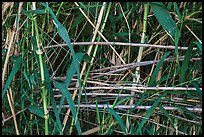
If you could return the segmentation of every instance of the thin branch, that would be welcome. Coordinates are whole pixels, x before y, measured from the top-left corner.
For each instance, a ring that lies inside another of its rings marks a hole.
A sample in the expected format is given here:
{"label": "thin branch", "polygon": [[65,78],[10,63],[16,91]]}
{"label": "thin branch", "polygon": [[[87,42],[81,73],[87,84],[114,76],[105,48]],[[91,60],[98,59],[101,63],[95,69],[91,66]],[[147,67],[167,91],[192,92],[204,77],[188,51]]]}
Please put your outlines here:
{"label": "thin branch", "polygon": [[[196,88],[188,87],[189,88],[185,87],[151,87],[143,86],[139,87],[125,86],[103,86],[101,87],[85,87],[86,90],[91,90],[102,89],[106,89],[110,90],[111,89],[116,89],[114,90],[118,89],[129,90],[133,90],[137,92],[143,93],[145,92],[141,90],[163,90],[170,91],[168,90],[183,91],[194,91],[198,90]],[[73,88],[68,88],[69,91],[74,90],[79,89],[75,87]],[[59,89],[54,89],[54,91],[59,91]],[[202,88],[199,89],[202,90]]]}
{"label": "thin branch", "polygon": [[[175,46],[171,45],[165,46],[167,45],[160,45],[148,44],[136,43],[132,43],[116,42],[74,42],[70,44],[74,45],[72,46],[77,45],[85,45],[83,46],[88,45],[114,45],[129,46],[144,47],[151,47],[158,48],[171,49],[175,49]],[[64,46],[67,46],[67,44],[61,44],[57,45],[52,45],[45,47],[44,48],[44,49],[48,48],[52,48]],[[189,47],[184,47],[178,46],[178,49],[181,50],[187,50],[188,48]],[[193,48],[193,50],[195,50],[198,48]]]}
{"label": "thin branch", "polygon": [[[88,108],[96,108],[96,104],[82,104],[78,105],[75,105],[75,107]],[[114,108],[123,109],[128,109],[133,108],[135,107],[134,103],[133,105],[120,105],[114,106]],[[202,108],[194,107],[184,107],[190,111],[195,112],[202,112]],[[98,104],[98,108],[113,108],[113,105],[105,104]],[[163,106],[164,109],[167,110],[180,110],[180,108],[176,107],[167,106]],[[153,106],[138,106],[134,109],[143,109],[147,110],[151,108]],[[71,106],[67,105],[64,105],[61,107],[65,108],[69,108]],[[158,110],[159,110],[158,106],[157,108],[154,108]],[[57,109],[59,106],[60,105],[57,105]],[[53,106],[49,107],[49,108],[53,108],[51,107]]]}

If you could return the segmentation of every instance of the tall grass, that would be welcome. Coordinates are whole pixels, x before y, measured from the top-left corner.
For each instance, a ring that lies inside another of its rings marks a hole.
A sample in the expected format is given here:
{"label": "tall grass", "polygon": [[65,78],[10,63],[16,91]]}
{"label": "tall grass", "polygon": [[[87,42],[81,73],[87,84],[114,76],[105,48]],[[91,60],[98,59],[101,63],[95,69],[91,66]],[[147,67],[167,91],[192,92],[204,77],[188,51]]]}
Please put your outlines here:
{"label": "tall grass", "polygon": [[202,2],[68,2],[2,2],[2,135],[9,135],[13,134],[22,135],[43,135],[72,135],[76,134],[83,135],[95,134],[106,135],[202,135],[202,59]]}

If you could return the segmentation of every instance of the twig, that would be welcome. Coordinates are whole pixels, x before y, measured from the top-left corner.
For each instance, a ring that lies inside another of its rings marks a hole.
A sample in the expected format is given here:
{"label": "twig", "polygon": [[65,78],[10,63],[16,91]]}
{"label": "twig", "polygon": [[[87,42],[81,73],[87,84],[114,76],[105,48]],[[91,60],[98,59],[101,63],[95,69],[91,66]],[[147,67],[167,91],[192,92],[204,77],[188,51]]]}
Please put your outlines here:
{"label": "twig", "polygon": [[[144,93],[144,90],[158,90],[156,91],[162,90],[171,91],[169,90],[180,91],[194,91],[198,89],[194,88],[189,87],[191,88],[179,87],[150,87],[144,86],[140,87],[124,86],[103,86],[101,87],[85,87],[86,90],[91,90],[102,89],[106,90],[104,89],[111,90],[109,89],[118,90],[128,90],[140,93]],[[69,91],[79,89],[75,87],[76,88],[68,88]],[[53,89],[53,91],[59,91],[59,89]],[[202,88],[199,89],[202,90]]]}
{"label": "twig", "polygon": [[[96,108],[96,104],[82,104],[78,105],[75,105],[75,107],[88,108]],[[134,103],[133,105],[120,105],[114,106],[114,108],[123,109],[128,109],[133,108],[135,107]],[[190,111],[195,112],[202,112],[202,108],[194,107],[184,107]],[[98,104],[98,108],[113,108],[113,105],[105,104]],[[180,108],[176,107],[167,106],[163,106],[164,109],[167,110],[180,110]],[[151,108],[153,106],[138,106],[134,109],[143,109],[147,110]],[[67,105],[64,105],[61,107],[65,108],[69,108],[71,106]],[[157,107],[156,109],[158,110],[159,108]],[[52,108],[52,106],[48,107],[51,108]],[[57,104],[57,108],[59,107]]]}
{"label": "twig", "polygon": [[[167,45],[160,45],[148,44],[136,43],[132,43],[116,42],[74,42],[70,44],[74,45],[72,46],[77,45],[85,45],[83,46],[88,45],[114,45],[129,46],[144,47],[151,47],[158,48],[171,49],[175,49],[175,46],[171,45],[165,46]],[[45,47],[44,48],[44,49],[48,48],[52,48],[64,46],[67,46],[67,44],[61,44],[57,45],[52,45]],[[188,48],[189,47],[184,47],[178,46],[178,49],[181,50],[187,50]],[[198,48],[193,48],[193,50],[195,50]]]}

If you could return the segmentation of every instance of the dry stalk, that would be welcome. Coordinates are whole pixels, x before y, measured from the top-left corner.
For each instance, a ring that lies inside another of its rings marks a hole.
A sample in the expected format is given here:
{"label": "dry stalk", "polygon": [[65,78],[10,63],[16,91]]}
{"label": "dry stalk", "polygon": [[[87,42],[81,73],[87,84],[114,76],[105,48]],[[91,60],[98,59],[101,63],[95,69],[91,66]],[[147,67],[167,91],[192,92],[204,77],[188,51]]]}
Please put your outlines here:
{"label": "dry stalk", "polygon": [[[134,103],[133,105],[120,105],[114,106],[114,105],[106,104],[98,104],[98,108],[103,108],[101,109],[108,108],[113,108],[113,107],[113,105],[115,109],[117,108],[120,109],[130,109],[135,107]],[[96,104],[82,104],[78,105],[75,105],[75,107],[86,108],[96,108]],[[195,112],[202,112],[202,108],[196,107],[184,107],[190,111]],[[169,106],[161,106],[166,110],[177,110],[179,111],[180,109],[181,108]],[[143,109],[147,110],[151,108],[153,106],[138,106],[134,109]],[[62,107],[64,108],[68,108],[71,106],[67,105],[63,105]],[[154,108],[157,110],[159,110],[159,107],[156,107],[158,108]],[[57,104],[57,108],[59,107]],[[53,106],[49,107],[49,108],[53,108],[51,107]]]}
{"label": "dry stalk", "polygon": [[[92,42],[94,42],[96,37],[99,30],[99,29],[101,22],[105,6],[105,2],[104,1],[102,8],[101,8],[97,23],[95,29],[94,34],[93,32],[94,36],[93,34]],[[63,132],[66,125],[70,111],[70,109],[68,109],[64,118],[63,122],[63,126],[62,130]],[[87,62],[84,62],[83,66],[81,71],[80,78],[81,79],[84,72],[86,68]],[[90,45],[89,49],[88,49],[87,53],[90,57],[91,50],[92,52],[93,45]],[[75,90],[73,94],[72,99],[74,100],[77,93],[77,90]],[[80,86],[79,85],[78,81],[77,80],[76,87]],[[76,5],[76,2],[75,3]]]}
{"label": "dry stalk", "polygon": [[[6,92],[9,104],[12,114],[13,119],[16,132],[17,135],[20,135],[18,128],[18,125],[16,119],[16,115],[14,109],[13,104],[11,100],[11,97],[9,95],[8,91]],[[11,90],[10,86],[9,89],[10,90]]]}
{"label": "dry stalk", "polygon": [[[70,43],[74,46],[75,45],[115,45],[128,46],[143,47],[151,47],[158,48],[171,49],[175,49],[175,46],[171,45],[161,45],[149,44],[137,43],[133,43],[117,42],[110,42],[106,41],[108,42],[76,42]],[[52,45],[45,47],[44,48],[44,49],[49,48],[53,48],[58,47],[67,46],[67,44],[61,44],[57,45]],[[178,46],[178,50],[187,50],[188,48],[189,47],[184,47]],[[197,48],[193,48],[193,50],[197,50]],[[119,54],[117,53],[115,54],[119,56]],[[123,62],[122,59],[121,61]]]}

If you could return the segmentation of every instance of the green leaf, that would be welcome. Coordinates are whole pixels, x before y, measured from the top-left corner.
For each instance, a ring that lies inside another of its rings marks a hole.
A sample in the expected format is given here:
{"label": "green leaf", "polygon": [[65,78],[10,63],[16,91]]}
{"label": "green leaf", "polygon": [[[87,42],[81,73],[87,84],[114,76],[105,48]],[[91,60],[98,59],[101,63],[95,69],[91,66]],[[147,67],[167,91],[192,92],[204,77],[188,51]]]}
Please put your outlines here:
{"label": "green leaf", "polygon": [[45,14],[46,13],[45,10],[26,10],[28,11],[23,10],[22,13],[25,14],[30,14],[28,13],[35,14]]}
{"label": "green leaf", "polygon": [[99,113],[98,102],[96,98],[96,111],[98,124],[100,125],[100,117]]}
{"label": "green leaf", "polygon": [[173,126],[173,122],[171,117],[167,111],[161,106],[159,106],[160,109],[164,114],[170,121]]}
{"label": "green leaf", "polygon": [[155,86],[154,82],[157,76],[161,66],[163,63],[165,59],[170,53],[171,52],[166,52],[162,57],[158,64],[157,65],[150,79],[149,86]]}
{"label": "green leaf", "polygon": [[124,132],[126,132],[126,128],[122,120],[118,114],[112,109],[111,108],[107,108],[105,109],[111,113],[109,114],[112,114],[115,118]]}
{"label": "green leaf", "polygon": [[187,114],[191,115],[192,118],[199,121],[202,120],[195,115],[193,114],[195,113],[193,113],[186,108],[182,106],[178,106],[178,108],[180,108],[186,112],[187,113],[182,113],[186,115]]}
{"label": "green leaf", "polygon": [[155,101],[155,103],[147,110],[145,118],[142,120],[140,124],[139,123],[140,128],[137,129],[136,134],[139,134],[140,131],[147,121],[151,115],[152,115],[156,108],[159,104],[161,101],[162,97],[163,97],[167,94],[165,93],[161,95],[160,95],[159,99]]}
{"label": "green leaf", "polygon": [[52,104],[53,110],[55,114],[56,120],[57,129],[60,129],[58,130],[62,136],[63,133],[62,130],[62,126],[60,118],[60,112],[58,111],[54,95],[54,91],[53,91],[51,83],[53,81],[51,81],[47,67],[44,61],[44,57],[43,60],[43,65],[46,82],[45,83],[49,93],[50,93],[50,99]]}
{"label": "green leaf", "polygon": [[178,47],[179,41],[181,34],[179,30],[177,29],[175,33],[175,38],[174,36],[175,40],[175,52],[176,58],[178,61]]}
{"label": "green leaf", "polygon": [[83,14],[79,14],[74,20],[74,23],[72,24],[72,28],[74,28],[79,25],[84,21],[83,18],[84,18]]}
{"label": "green leaf", "polygon": [[27,108],[30,112],[35,114],[43,118],[44,118],[45,115],[44,114],[43,108],[41,108],[38,106],[31,106],[27,107]]}
{"label": "green leaf", "polygon": [[201,91],[197,83],[193,81],[192,83],[194,87],[195,87],[198,94],[202,95],[202,89]]}
{"label": "green leaf", "polygon": [[[75,52],[72,45],[71,44],[70,39],[68,33],[66,29],[57,19],[55,15],[48,5],[44,3],[41,2],[41,3],[48,11],[51,15],[53,19],[53,22],[55,25],[61,38],[65,41],[69,48],[70,48],[72,56],[73,56],[73,61],[76,68],[77,68],[77,60]],[[78,83],[79,81],[79,85],[81,88],[80,74],[79,69],[75,69],[77,70],[78,81],[79,79]]]}
{"label": "green leaf", "polygon": [[187,71],[189,62],[192,55],[191,55],[193,47],[193,44],[190,44],[186,52],[182,65],[180,70],[181,70],[179,77],[180,75],[180,83],[183,83],[184,82],[186,77],[186,73],[189,73]]}
{"label": "green leaf", "polygon": [[200,51],[202,52],[202,44],[199,42],[197,41],[192,43],[196,44]]}
{"label": "green leaf", "polygon": [[67,89],[66,85],[63,83],[55,82],[56,89],[57,87],[60,91],[66,98],[71,110],[73,116],[75,121],[76,127],[79,135],[80,133],[81,135],[81,129],[78,119],[76,111],[73,100],[72,101],[72,97],[70,93]]}
{"label": "green leaf", "polygon": [[174,2],[174,7],[178,16],[180,22],[183,20],[180,12],[178,6],[177,2]]}
{"label": "green leaf", "polygon": [[12,70],[8,77],[8,78],[4,86],[4,88],[2,92],[2,100],[5,94],[13,79],[13,78],[17,72],[20,68],[22,60],[21,56],[18,56],[15,62]]}
{"label": "green leaf", "polygon": [[168,9],[164,6],[162,2],[152,2],[151,4],[152,10],[155,16],[159,22],[162,27],[173,37],[175,37],[175,34],[178,29],[174,21],[169,13]]}
{"label": "green leaf", "polygon": [[24,74],[25,79],[27,82],[29,87],[31,87],[31,86],[30,82],[26,73],[26,72],[25,68],[23,71],[23,76]]}
{"label": "green leaf", "polygon": [[77,68],[75,65],[73,60],[71,64],[71,65],[67,72],[66,77],[65,83],[67,87],[71,81],[72,78],[75,73],[76,73],[77,69],[79,69],[79,65],[85,53],[76,53],[77,63]]}

